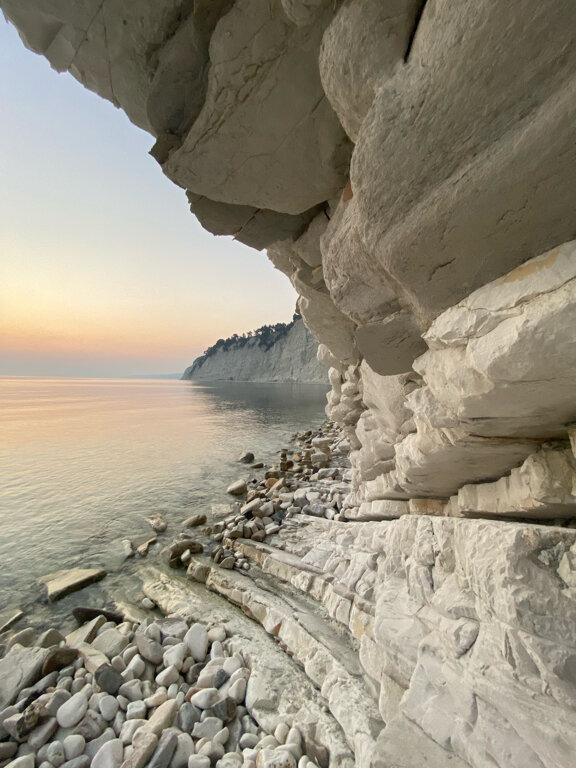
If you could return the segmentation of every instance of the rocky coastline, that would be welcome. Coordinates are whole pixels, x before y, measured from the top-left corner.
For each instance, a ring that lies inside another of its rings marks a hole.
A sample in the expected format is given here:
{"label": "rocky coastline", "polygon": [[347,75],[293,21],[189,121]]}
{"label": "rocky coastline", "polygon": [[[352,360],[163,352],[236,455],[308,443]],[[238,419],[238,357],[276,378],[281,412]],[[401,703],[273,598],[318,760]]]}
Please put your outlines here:
{"label": "rocky coastline", "polygon": [[[323,768],[354,765],[354,758],[344,735],[303,672],[255,623],[249,611],[238,612],[233,601],[207,597],[211,573],[235,570],[249,577],[252,559],[242,551],[242,544],[262,545],[297,516],[341,520],[344,498],[350,489],[349,440],[333,422],[327,422],[320,431],[308,431],[293,435],[294,446],[280,449],[276,466],[266,466],[247,451],[238,461],[246,468],[242,479],[228,486],[232,504],[215,508],[211,521],[202,512],[185,519],[182,532],[161,550],[160,557],[170,568],[152,566],[141,605],[120,613],[118,607],[74,609],[79,628],[66,633],[51,627],[40,633],[30,627],[7,634],[10,625],[4,626],[5,653],[0,662],[0,768],[211,768]],[[60,598],[106,576],[106,571],[76,569],[47,575],[44,579],[48,601]],[[168,522],[155,514],[148,519],[154,533],[143,542],[122,541],[126,557],[146,558],[167,534]],[[283,703],[270,707],[277,683],[268,677],[280,657],[282,669],[293,681]],[[300,698],[304,688],[306,718],[296,709],[291,697]],[[308,719],[315,711],[313,728]],[[174,606],[174,594],[181,604]]]}

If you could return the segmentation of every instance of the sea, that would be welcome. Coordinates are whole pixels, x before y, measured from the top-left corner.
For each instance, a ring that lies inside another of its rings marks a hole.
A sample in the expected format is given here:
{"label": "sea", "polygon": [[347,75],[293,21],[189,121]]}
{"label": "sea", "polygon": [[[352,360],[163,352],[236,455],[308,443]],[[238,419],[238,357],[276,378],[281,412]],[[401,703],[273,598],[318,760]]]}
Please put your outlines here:
{"label": "sea", "polygon": [[[242,452],[253,451],[257,461],[274,464],[279,450],[290,446],[290,438],[298,431],[318,428],[324,420],[327,385],[220,382],[208,385],[187,381],[152,379],[73,379],[0,377],[0,615],[17,606],[26,614],[13,630],[27,626],[64,628],[75,625],[70,612],[75,606],[110,607],[119,602],[138,604],[142,598],[143,567],[163,562],[158,552],[181,530],[180,523],[195,512],[206,513],[209,522],[233,500],[225,491],[230,482],[256,473],[237,461]],[[51,572],[75,567],[104,569],[109,573],[104,580],[49,605],[40,578]],[[169,526],[146,558],[125,559],[121,543],[124,538],[142,540],[153,533],[146,518],[162,514]]]}

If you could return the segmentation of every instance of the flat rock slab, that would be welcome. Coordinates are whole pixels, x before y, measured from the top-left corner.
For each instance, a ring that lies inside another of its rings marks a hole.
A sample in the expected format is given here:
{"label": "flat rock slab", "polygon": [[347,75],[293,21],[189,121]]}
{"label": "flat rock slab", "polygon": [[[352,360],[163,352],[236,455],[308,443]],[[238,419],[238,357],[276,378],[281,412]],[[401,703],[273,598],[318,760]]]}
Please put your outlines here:
{"label": "flat rock slab", "polygon": [[63,597],[68,594],[81,589],[88,585],[101,580],[108,574],[104,569],[76,569],[62,570],[47,575],[37,580],[45,585],[47,592],[47,596],[50,601],[54,601]]}
{"label": "flat rock slab", "polygon": [[47,654],[47,649],[33,647],[29,648],[16,645],[0,660],[0,710],[12,704],[21,690],[34,684],[40,677],[44,659]]}
{"label": "flat rock slab", "polygon": [[0,633],[1,633],[8,629],[24,616],[24,613],[17,607],[8,607],[0,611]]}

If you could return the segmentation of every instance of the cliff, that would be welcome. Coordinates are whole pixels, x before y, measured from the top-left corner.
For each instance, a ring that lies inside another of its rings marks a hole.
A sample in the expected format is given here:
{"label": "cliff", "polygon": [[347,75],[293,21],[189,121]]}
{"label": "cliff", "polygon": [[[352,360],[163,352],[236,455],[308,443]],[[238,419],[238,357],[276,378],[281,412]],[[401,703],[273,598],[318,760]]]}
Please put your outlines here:
{"label": "cliff", "polygon": [[181,379],[191,379],[200,381],[221,380],[270,382],[315,382],[328,384],[328,369],[317,360],[318,343],[305,326],[300,318],[289,325],[285,332],[278,334],[269,341],[264,341],[258,337],[240,338],[220,348],[212,347],[207,353],[196,359],[184,373]]}
{"label": "cliff", "polygon": [[[297,514],[299,536],[251,556],[266,572],[274,594],[305,593],[305,605],[328,613],[336,629],[332,650],[344,636],[349,644],[335,673],[322,651],[305,663],[362,768],[571,768],[576,750],[576,398],[576,113],[576,4],[571,0],[476,0],[227,0],[102,2],[98,0],[0,0],[0,4],[30,47],[124,110],[132,121],[154,135],[153,154],[167,176],[186,191],[192,211],[207,229],[264,250],[296,287],[303,321],[321,343],[318,355],[330,368],[329,416],[345,429],[351,450],[351,488],[334,518],[317,523]],[[346,681],[366,680],[369,718]],[[327,742],[316,764],[342,766]],[[278,631],[273,610],[267,628]]]}

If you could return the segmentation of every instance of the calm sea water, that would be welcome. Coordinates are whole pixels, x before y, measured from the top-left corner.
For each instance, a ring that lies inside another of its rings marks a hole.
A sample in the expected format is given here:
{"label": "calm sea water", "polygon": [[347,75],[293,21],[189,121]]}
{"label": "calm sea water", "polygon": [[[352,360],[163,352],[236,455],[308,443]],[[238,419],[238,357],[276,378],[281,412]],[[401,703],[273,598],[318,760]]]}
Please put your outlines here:
{"label": "calm sea water", "polygon": [[[169,525],[165,540],[180,530],[179,523],[194,512],[210,513],[212,504],[231,502],[224,489],[247,471],[236,459],[244,450],[251,450],[258,459],[272,463],[277,452],[295,431],[321,425],[327,386],[225,383],[207,386],[182,381],[0,378],[0,608],[19,604],[29,615],[18,626],[65,623],[73,605],[108,605],[113,597],[135,601],[142,597],[138,575],[147,560],[124,561],[119,540],[152,533],[146,519],[152,513],[162,513]],[[38,578],[52,571],[78,566],[106,568],[110,575],[102,582],[61,600],[48,609]]]}

